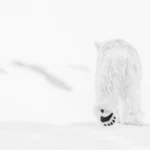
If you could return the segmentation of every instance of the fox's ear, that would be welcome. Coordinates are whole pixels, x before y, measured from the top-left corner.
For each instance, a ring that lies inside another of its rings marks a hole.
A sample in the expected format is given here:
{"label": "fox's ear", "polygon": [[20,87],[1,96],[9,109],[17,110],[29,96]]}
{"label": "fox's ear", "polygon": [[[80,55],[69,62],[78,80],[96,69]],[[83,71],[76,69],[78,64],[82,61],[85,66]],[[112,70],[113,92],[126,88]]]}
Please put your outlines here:
{"label": "fox's ear", "polygon": [[102,47],[103,43],[101,42],[96,42],[94,43],[97,50],[98,52]]}

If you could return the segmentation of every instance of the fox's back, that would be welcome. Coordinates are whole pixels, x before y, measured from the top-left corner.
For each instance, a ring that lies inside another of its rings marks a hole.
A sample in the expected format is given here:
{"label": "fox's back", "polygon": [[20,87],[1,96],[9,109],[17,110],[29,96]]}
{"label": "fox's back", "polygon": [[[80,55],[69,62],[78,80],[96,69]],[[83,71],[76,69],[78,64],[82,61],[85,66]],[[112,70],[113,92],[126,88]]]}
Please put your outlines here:
{"label": "fox's back", "polygon": [[101,83],[102,88],[106,89],[111,92],[111,90],[123,89],[124,91],[126,88],[126,91],[131,89],[132,88],[137,87],[137,85],[136,85],[141,79],[141,68],[140,59],[136,50],[131,49],[125,46],[117,46],[119,47],[109,48],[106,50],[101,52],[99,59],[97,63],[97,75],[100,76],[101,76]]}

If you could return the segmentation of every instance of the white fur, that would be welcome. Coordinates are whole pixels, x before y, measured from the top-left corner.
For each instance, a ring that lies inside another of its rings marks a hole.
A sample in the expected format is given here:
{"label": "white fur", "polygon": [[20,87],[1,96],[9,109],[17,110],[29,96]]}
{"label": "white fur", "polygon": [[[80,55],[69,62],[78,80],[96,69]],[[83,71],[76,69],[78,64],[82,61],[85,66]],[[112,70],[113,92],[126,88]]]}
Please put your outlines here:
{"label": "white fur", "polygon": [[120,118],[119,122],[120,122],[128,124],[138,124],[141,122],[140,93],[141,71],[141,65],[140,58],[136,50],[133,46],[127,42],[120,39],[109,41],[102,43],[96,43],[96,46],[98,50],[98,55],[96,73],[96,80],[95,84],[96,96],[96,113],[99,118],[100,114],[100,108],[102,108],[108,111],[113,112],[117,115],[118,115],[118,119]]}

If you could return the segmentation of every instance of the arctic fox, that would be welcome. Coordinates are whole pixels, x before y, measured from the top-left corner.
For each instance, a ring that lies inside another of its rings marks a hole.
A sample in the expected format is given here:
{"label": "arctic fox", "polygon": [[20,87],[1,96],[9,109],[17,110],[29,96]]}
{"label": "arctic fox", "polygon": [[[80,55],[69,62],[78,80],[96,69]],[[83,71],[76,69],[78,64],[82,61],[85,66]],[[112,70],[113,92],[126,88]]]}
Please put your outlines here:
{"label": "arctic fox", "polygon": [[120,39],[109,41],[102,43],[95,43],[98,51],[98,55],[96,73],[96,80],[95,84],[96,96],[96,105],[95,110],[97,117],[101,120],[102,125],[107,126],[113,125],[116,122],[122,123],[124,124],[141,125],[141,120],[142,114],[140,102],[140,98],[141,68],[141,63],[140,58],[136,50],[132,45],[125,41]]}

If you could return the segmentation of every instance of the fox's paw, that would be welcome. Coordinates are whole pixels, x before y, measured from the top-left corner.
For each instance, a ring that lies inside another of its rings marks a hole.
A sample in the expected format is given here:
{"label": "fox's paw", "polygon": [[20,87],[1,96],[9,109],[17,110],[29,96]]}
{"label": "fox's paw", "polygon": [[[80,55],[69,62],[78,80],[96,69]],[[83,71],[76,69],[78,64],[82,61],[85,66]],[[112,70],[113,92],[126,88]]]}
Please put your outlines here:
{"label": "fox's paw", "polygon": [[129,116],[123,123],[127,125],[132,125],[139,126],[143,126],[143,122],[140,120],[135,117],[137,116]]}
{"label": "fox's paw", "polygon": [[116,115],[115,117],[114,113],[110,113],[108,114],[107,110],[105,114],[105,110],[103,109],[102,109],[100,110],[102,115],[101,114],[100,119],[101,123],[105,126],[111,126],[115,124],[116,122]]}

